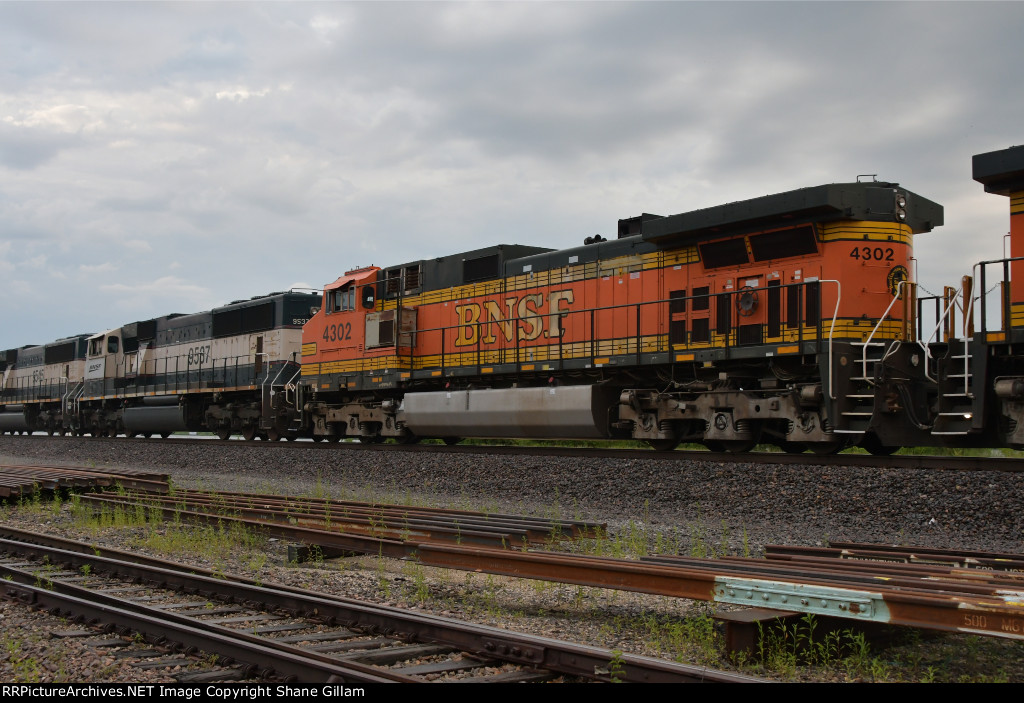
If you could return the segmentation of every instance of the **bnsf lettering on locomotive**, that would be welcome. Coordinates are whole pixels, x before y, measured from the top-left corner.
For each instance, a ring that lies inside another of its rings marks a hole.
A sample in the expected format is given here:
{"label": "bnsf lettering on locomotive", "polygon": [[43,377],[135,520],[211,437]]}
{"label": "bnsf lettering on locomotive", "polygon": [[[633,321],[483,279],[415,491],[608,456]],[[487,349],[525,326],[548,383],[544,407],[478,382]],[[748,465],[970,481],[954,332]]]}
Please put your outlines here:
{"label": "bnsf lettering on locomotive", "polygon": [[482,303],[472,303],[456,306],[455,311],[458,321],[458,336],[455,342],[456,347],[473,345],[479,341],[488,345],[497,341],[495,330],[499,331],[506,342],[512,342],[517,334],[520,341],[531,341],[540,337],[542,333],[549,338],[561,336],[564,332],[560,321],[568,312],[568,306],[574,302],[575,295],[572,289],[557,291],[548,293],[548,308],[546,313],[540,312],[545,297],[540,293],[505,298],[502,305],[497,301],[489,300]]}

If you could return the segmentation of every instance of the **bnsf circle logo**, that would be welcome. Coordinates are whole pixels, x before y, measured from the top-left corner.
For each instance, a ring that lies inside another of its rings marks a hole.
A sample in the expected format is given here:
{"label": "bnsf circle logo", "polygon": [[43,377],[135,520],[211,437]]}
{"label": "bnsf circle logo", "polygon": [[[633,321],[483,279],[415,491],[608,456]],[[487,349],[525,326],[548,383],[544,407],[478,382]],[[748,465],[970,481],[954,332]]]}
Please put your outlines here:
{"label": "bnsf circle logo", "polygon": [[905,282],[909,280],[909,273],[906,267],[902,265],[897,265],[890,270],[887,276],[887,287],[890,293],[896,297],[898,291],[901,300],[903,296],[903,288],[899,286],[901,282]]}

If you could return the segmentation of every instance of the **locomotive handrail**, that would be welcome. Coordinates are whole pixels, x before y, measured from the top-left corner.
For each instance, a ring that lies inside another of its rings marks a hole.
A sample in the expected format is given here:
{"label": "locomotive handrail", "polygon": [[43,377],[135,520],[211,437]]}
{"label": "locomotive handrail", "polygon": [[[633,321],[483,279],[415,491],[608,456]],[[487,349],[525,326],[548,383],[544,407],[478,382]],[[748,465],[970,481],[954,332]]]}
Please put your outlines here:
{"label": "locomotive handrail", "polygon": [[[273,389],[281,375],[284,371],[286,367],[288,362],[283,362],[273,380],[270,383],[271,391],[272,396],[274,394]],[[269,353],[262,353],[266,354],[268,367],[272,364],[269,358]],[[268,369],[267,377],[269,378],[269,371]]]}
{"label": "locomotive handrail", "polygon": [[[919,332],[917,340],[913,340],[921,349],[925,357],[924,375],[927,380],[937,383],[937,379],[929,375],[930,362],[933,358],[930,349],[925,342],[921,340],[922,335]],[[906,281],[898,281],[896,291],[894,298],[886,312],[887,315],[889,311],[902,294],[904,286],[908,288],[912,285],[917,285]],[[883,362],[895,353],[902,346],[902,339],[893,340],[880,361]],[[928,341],[937,334],[939,328],[943,323],[946,318],[945,314],[937,316],[939,317],[935,328],[929,337]],[[913,295],[913,288],[908,293],[908,295]],[[864,352],[866,357],[867,346],[865,346]],[[863,373],[866,378],[866,365]],[[950,308],[946,308],[947,315]]]}
{"label": "locomotive handrail", "polygon": [[[289,389],[294,391],[296,387],[294,380],[301,375],[301,365],[296,363],[296,372],[285,382],[283,386],[285,394],[285,399],[286,405],[289,401],[288,394]],[[282,370],[289,363],[295,363],[293,358],[292,362],[287,362],[282,366]],[[294,398],[291,402],[294,407],[295,403]]]}
{"label": "locomotive handrail", "polygon": [[[935,327],[924,344],[919,341],[926,354],[925,369],[925,377],[929,380],[936,383],[938,382],[937,378],[933,378],[928,375],[929,361],[933,358],[928,344],[933,338],[937,341],[940,328],[942,328],[951,311],[956,307],[957,297],[963,291],[962,286],[949,296],[949,304],[945,307],[936,323]],[[965,359],[967,355],[966,337],[965,339]],[[965,312],[965,322],[967,317]]]}
{"label": "locomotive handrail", "polygon": [[[765,286],[755,288],[751,287],[719,294],[693,295],[680,298],[668,298],[638,303],[626,303],[604,306],[589,307],[572,310],[560,310],[553,312],[535,311],[528,315],[488,319],[476,319],[460,323],[418,329],[417,334],[422,335],[437,333],[442,336],[438,367],[447,367],[448,347],[448,333],[453,330],[470,329],[476,333],[468,346],[472,345],[469,351],[473,356],[474,362],[484,354],[483,343],[480,333],[487,325],[509,325],[528,320],[547,320],[545,327],[551,327],[550,318],[567,318],[580,315],[591,316],[595,313],[630,309],[635,311],[645,306],[659,306],[681,301],[694,301],[719,295],[734,296],[738,293],[749,291],[768,291],[773,289]],[[497,352],[510,351],[519,345],[520,337],[514,334],[513,339],[506,340],[507,344],[493,350]],[[802,341],[803,326],[799,320],[791,320],[791,326],[794,334]],[[831,319],[833,328],[838,317],[838,309],[841,302],[838,297]],[[815,279],[812,283],[836,283],[837,287],[841,285],[839,281],[834,279]],[[593,333],[583,344],[591,347],[598,342]],[[805,287],[808,283],[785,284],[784,289]],[[801,310],[796,317],[802,319],[802,295],[799,300]],[[636,331],[632,331],[628,336],[637,337]],[[594,350],[591,355],[600,354],[599,350]],[[635,354],[635,350],[626,353]],[[557,338],[561,335],[550,335]],[[694,342],[683,342],[688,345]]]}
{"label": "locomotive handrail", "polygon": [[[834,357],[833,342],[836,335],[838,315],[842,302],[841,282],[836,279],[813,279],[809,281],[771,286],[747,287],[716,294],[712,293],[570,310],[560,309],[553,311],[530,310],[530,314],[465,320],[458,323],[418,329],[420,336],[438,335],[440,346],[435,360],[423,367],[437,369],[431,375],[445,377],[449,368],[474,365],[479,373],[489,372],[488,365],[514,362],[516,369],[534,361],[543,361],[550,370],[564,368],[567,354],[591,360],[587,368],[598,368],[606,363],[601,357],[619,354],[634,355],[638,364],[645,351],[660,353],[671,352],[673,345],[715,344],[714,337],[719,335],[727,348],[740,343],[734,308],[736,296],[749,291],[791,291],[791,308],[777,308],[776,330],[772,335],[782,341],[796,341],[802,350],[809,323],[815,325],[818,348],[825,338],[829,342],[828,360],[830,367]],[[700,314],[685,319],[709,319],[707,338],[696,342],[690,339],[691,330],[673,343],[669,327],[672,320],[671,305],[681,302],[693,305],[699,301],[710,302],[713,297],[730,311],[728,323],[721,316],[713,328],[716,319],[709,305],[700,307]],[[597,316],[603,312],[625,316],[610,318],[619,339],[625,346],[619,350],[615,339],[601,340],[597,332]],[[524,345],[519,324],[526,321],[554,333],[536,345]],[[838,286],[831,319],[821,316],[824,284],[833,283]],[[568,342],[565,338],[567,323],[563,320],[572,320],[571,329],[589,328],[590,334],[578,341]],[[647,350],[643,331],[645,319],[654,333],[653,346]],[[415,372],[415,352],[409,347],[408,372]],[[835,383],[831,373],[827,387],[830,399],[835,399]],[[449,343],[456,338],[464,343],[450,352]],[[806,314],[804,308],[805,297],[816,295],[814,302],[808,299]],[[647,311],[656,312],[656,319],[647,318]],[[743,342],[750,345],[766,342]],[[827,335],[822,329],[829,324]]]}
{"label": "locomotive handrail", "polygon": [[[834,376],[832,363],[834,346],[832,340],[841,299],[841,282],[835,279],[825,279],[817,281],[820,283],[835,283],[837,286],[837,296],[829,331],[828,339],[829,341],[828,363],[829,375],[829,396],[832,401],[836,399],[834,394],[833,385]],[[820,287],[819,289],[819,310],[820,308]]]}
{"label": "locomotive handrail", "polygon": [[[893,298],[866,339],[863,343],[861,364],[862,362],[862,376],[866,382],[873,386],[875,381],[868,379],[867,368],[867,358],[868,348],[877,331],[888,316],[892,308],[903,293],[903,289],[907,281],[897,281],[896,290]],[[900,345],[900,340],[891,340],[889,347],[883,355],[881,360],[888,358],[891,354]],[[924,372],[927,378],[927,364]]]}
{"label": "locomotive handrail", "polygon": [[[992,264],[1003,264],[1003,283],[1011,283],[1009,268],[1010,263],[1024,260],[1024,256],[976,262],[972,269],[972,276],[981,282],[981,292],[978,296],[981,300],[981,316],[982,332],[987,332],[987,321],[985,295],[985,267]],[[1007,287],[1003,292],[1003,330],[1009,334],[1012,325],[1012,312],[1010,308],[1010,291]],[[968,308],[973,314],[974,300],[972,296]],[[965,311],[965,320],[967,317],[967,311]]]}
{"label": "locomotive handrail", "polygon": [[61,411],[62,415],[68,409],[66,404],[69,396],[72,391],[68,377],[64,376],[59,381],[64,384],[64,391],[61,396]]}
{"label": "locomotive handrail", "polygon": [[[269,366],[270,362],[270,356],[268,352],[254,352],[254,361],[256,357],[265,357],[265,361],[268,367],[263,380],[260,384],[260,415],[263,416],[266,414],[266,409],[264,406],[264,396],[267,391],[267,385],[270,380]],[[273,394],[273,386],[271,382],[269,392],[271,398]]]}

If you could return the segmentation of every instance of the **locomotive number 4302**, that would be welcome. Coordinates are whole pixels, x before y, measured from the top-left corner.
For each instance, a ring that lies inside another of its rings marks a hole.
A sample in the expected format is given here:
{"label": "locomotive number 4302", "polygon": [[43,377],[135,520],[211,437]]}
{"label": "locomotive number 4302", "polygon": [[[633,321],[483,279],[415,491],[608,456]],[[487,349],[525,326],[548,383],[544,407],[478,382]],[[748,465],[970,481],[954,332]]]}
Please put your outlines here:
{"label": "locomotive number 4302", "polygon": [[872,260],[890,262],[894,261],[894,250],[891,246],[886,248],[865,246],[863,247],[856,247],[851,250],[850,257],[856,259],[870,261]]}
{"label": "locomotive number 4302", "polygon": [[324,330],[323,339],[328,342],[335,341],[343,341],[351,339],[351,322],[346,322],[333,325],[327,325]]}

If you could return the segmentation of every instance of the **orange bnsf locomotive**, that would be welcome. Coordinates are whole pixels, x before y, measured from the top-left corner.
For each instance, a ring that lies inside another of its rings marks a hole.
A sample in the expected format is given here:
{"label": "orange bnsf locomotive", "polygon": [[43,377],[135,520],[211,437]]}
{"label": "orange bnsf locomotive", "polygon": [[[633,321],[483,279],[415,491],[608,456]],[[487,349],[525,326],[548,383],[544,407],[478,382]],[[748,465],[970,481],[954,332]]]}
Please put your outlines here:
{"label": "orange bnsf locomotive", "polygon": [[975,156],[974,175],[989,191],[1011,197],[1011,258],[978,264],[959,286],[925,298],[913,279],[913,238],[943,224],[943,207],[894,183],[871,181],[813,187],[666,217],[646,214],[620,221],[616,238],[589,237],[582,246],[561,250],[504,244],[385,268],[350,270],[317,296],[281,294],[192,316],[173,316],[40,347],[9,351],[1,362],[0,431],[42,430],[132,434],[204,429],[226,436],[415,442],[422,438],[500,437],[638,439],[665,450],[685,440],[728,451],[745,451],[760,441],[792,451],[832,452],[854,444],[882,454],[901,446],[1024,446],[1024,361],[1017,350],[1024,339],[1024,287],[1011,283],[1024,279],[1024,146]]}
{"label": "orange bnsf locomotive", "polygon": [[573,249],[551,250],[505,245],[383,269],[352,270],[325,289],[322,308],[303,329],[301,417],[315,438],[359,437],[363,440],[478,437],[635,438],[667,450],[682,441],[702,442],[713,449],[743,451],[765,441],[793,451],[834,451],[856,441],[880,451],[904,443],[906,420],[892,434],[874,427],[875,399],[887,382],[875,378],[875,363],[882,359],[908,377],[908,398],[915,406],[901,416],[928,417],[927,371],[918,344],[893,345],[914,339],[914,288],[909,277],[913,236],[942,224],[942,207],[893,183],[868,182],[820,186],[667,217],[646,214],[619,222],[617,239],[593,238]]}

